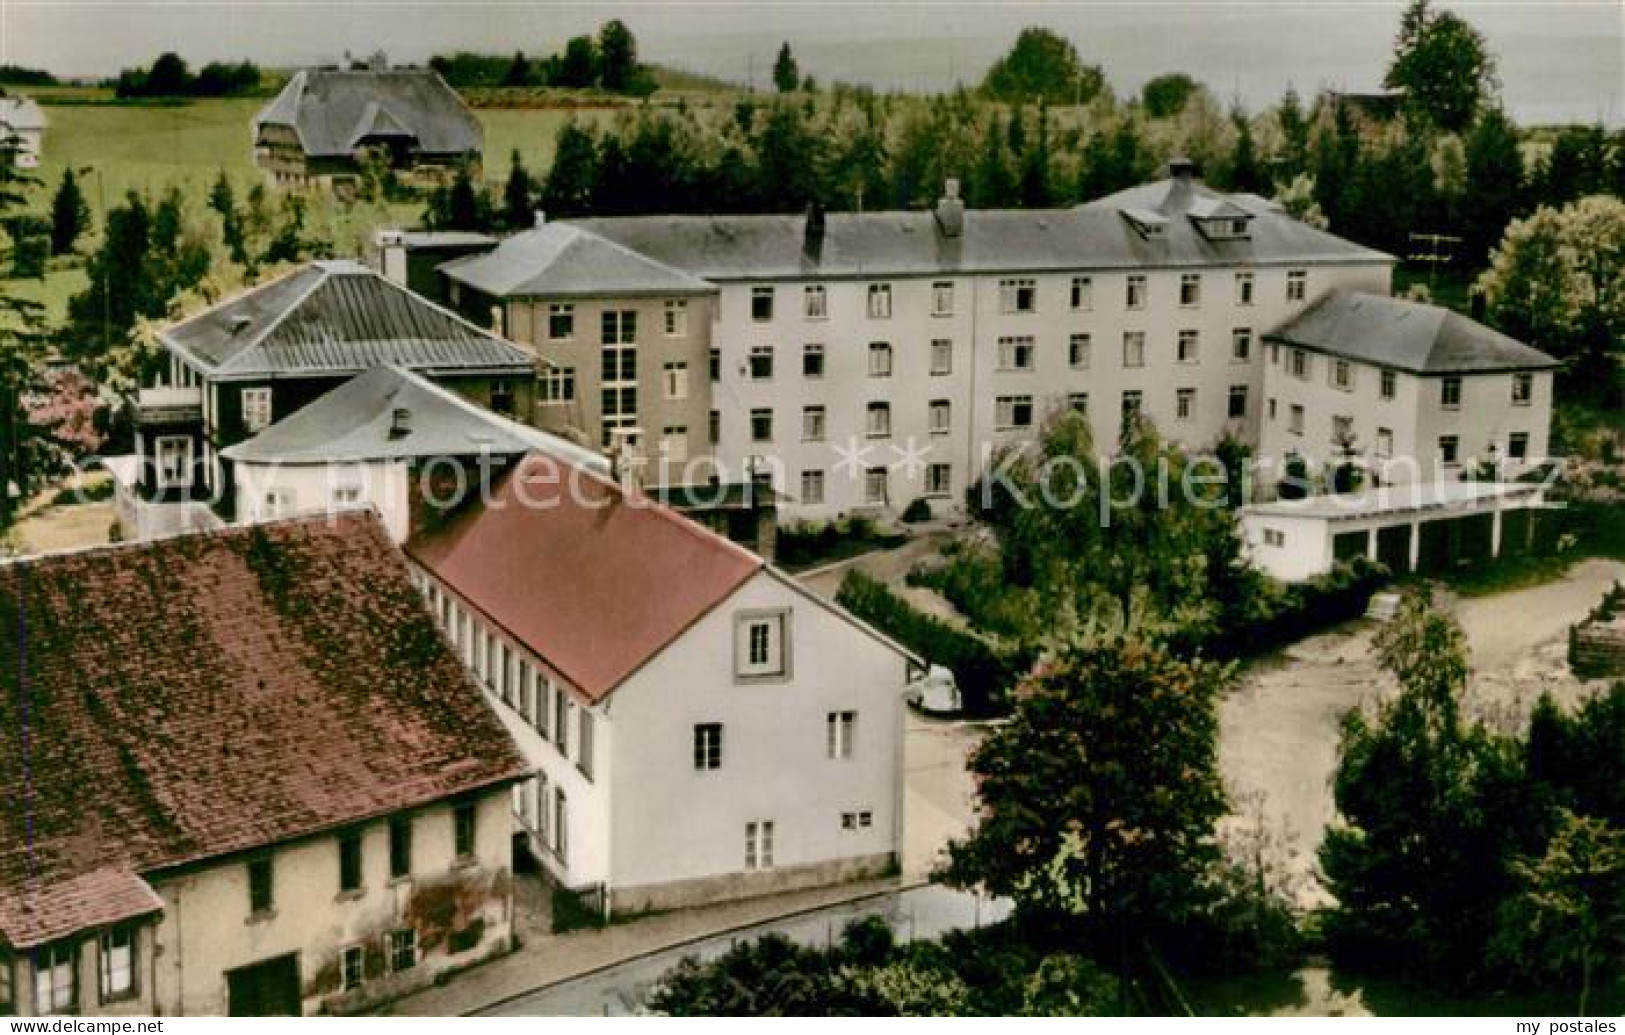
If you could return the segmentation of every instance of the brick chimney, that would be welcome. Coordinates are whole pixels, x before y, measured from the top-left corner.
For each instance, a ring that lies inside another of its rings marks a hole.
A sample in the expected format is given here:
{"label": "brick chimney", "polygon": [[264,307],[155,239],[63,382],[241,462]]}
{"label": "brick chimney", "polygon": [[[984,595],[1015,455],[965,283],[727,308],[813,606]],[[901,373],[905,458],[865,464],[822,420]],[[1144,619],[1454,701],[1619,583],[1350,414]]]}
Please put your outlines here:
{"label": "brick chimney", "polygon": [[959,238],[963,235],[965,206],[960,196],[960,185],[957,178],[950,178],[945,181],[943,197],[939,199],[935,209],[935,216],[938,232],[943,238]]}

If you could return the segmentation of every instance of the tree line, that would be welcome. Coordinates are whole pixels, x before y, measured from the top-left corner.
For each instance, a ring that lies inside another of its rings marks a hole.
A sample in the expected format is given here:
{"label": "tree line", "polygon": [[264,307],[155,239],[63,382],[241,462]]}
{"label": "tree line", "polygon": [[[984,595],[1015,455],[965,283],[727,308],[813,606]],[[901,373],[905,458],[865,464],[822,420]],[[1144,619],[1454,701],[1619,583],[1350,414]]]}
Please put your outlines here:
{"label": "tree line", "polygon": [[601,26],[596,36],[582,35],[571,38],[560,52],[535,59],[518,50],[511,58],[468,52],[434,56],[429,63],[454,89],[548,87],[574,89],[599,89],[609,93],[646,96],[655,90],[654,79],[638,59],[636,37],[622,20],[612,19]]}
{"label": "tree line", "polygon": [[262,81],[261,69],[254,63],[246,60],[239,62],[208,62],[194,75],[185,59],[173,52],[165,52],[157,57],[151,65],[124,69],[112,83],[116,96],[120,98],[212,98],[256,95],[260,90]]}

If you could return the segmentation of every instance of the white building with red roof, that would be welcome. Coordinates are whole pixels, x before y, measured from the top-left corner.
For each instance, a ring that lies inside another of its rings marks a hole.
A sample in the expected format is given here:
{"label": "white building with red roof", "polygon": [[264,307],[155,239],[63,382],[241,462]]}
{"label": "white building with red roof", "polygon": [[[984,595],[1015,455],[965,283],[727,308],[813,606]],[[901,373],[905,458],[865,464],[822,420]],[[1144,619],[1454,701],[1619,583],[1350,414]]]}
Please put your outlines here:
{"label": "white building with red roof", "polygon": [[406,546],[433,609],[537,773],[515,792],[515,809],[537,856],[555,879],[619,912],[677,907],[880,874],[896,867],[902,841],[903,694],[918,660],[899,646],[742,548],[615,482],[542,454],[531,454],[488,500],[411,539]]}

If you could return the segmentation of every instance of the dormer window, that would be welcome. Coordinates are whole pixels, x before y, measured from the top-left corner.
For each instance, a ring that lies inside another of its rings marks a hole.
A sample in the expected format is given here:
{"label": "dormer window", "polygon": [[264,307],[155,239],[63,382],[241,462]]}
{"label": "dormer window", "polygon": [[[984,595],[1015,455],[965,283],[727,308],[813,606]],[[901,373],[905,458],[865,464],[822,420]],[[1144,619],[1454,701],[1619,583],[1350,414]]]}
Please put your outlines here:
{"label": "dormer window", "polygon": [[1149,241],[1165,239],[1169,219],[1157,212],[1144,209],[1124,209],[1120,212],[1141,237]]}

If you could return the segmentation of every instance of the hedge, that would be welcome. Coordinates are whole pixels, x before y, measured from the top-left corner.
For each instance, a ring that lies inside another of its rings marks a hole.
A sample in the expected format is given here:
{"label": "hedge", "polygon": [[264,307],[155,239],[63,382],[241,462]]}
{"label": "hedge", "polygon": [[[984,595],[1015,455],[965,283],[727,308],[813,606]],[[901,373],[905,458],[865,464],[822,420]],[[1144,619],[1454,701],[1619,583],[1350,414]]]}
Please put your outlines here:
{"label": "hedge", "polygon": [[847,573],[837,595],[837,602],[920,656],[929,664],[943,665],[954,673],[965,712],[982,717],[1007,712],[1007,693],[1030,669],[1036,656],[1032,650],[997,648],[975,635],[960,630],[915,608],[879,581],[855,569]]}

